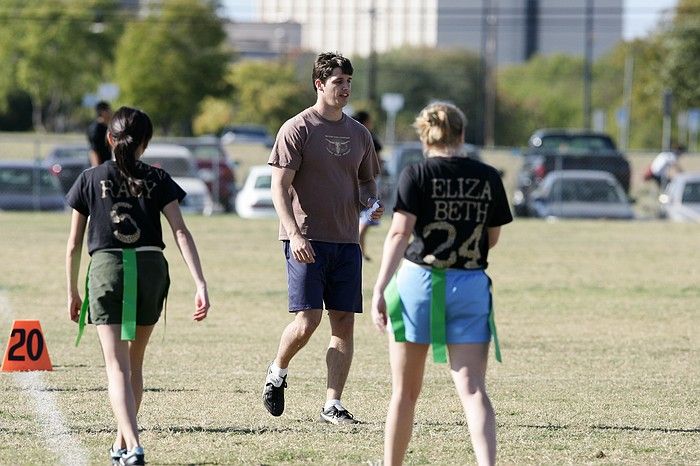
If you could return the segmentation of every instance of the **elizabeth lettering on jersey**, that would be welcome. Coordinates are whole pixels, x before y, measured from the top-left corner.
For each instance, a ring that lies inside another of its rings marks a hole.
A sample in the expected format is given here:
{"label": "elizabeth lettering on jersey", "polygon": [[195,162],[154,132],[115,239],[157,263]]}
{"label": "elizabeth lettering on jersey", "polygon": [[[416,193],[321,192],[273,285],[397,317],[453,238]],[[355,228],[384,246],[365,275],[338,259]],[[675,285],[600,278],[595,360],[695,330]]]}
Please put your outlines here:
{"label": "elizabeth lettering on jersey", "polygon": [[434,178],[430,181],[432,188],[431,197],[434,203],[434,221],[473,221],[479,223],[485,223],[489,204],[492,198],[490,185],[488,181],[474,178],[458,178],[454,179]]}
{"label": "elizabeth lettering on jersey", "polygon": [[[431,198],[434,209],[433,221],[424,226],[422,232],[423,246],[422,263],[441,268],[457,266],[467,268],[478,268],[484,265],[485,256],[482,245],[482,237],[491,199],[491,188],[488,181],[475,178],[458,178],[431,178]],[[464,223],[472,224],[473,228],[463,228]],[[461,222],[459,231],[453,223]]]}

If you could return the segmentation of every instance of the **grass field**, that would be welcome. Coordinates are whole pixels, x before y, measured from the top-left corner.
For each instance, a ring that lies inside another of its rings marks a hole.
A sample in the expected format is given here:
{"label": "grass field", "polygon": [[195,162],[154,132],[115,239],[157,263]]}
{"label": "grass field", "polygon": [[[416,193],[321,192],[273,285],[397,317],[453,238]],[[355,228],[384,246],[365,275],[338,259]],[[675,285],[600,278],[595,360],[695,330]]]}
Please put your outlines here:
{"label": "grass field", "polygon": [[[487,384],[497,413],[499,461],[504,464],[692,464],[700,463],[700,315],[697,308],[700,301],[700,237],[697,226],[660,223],[552,222],[520,220],[504,228],[501,243],[492,253],[489,272],[495,282],[495,303],[505,362],[499,364],[491,357]],[[193,285],[170,237],[166,237],[173,284],[168,305],[167,326],[159,323],[146,357],[146,390],[140,424],[150,464],[367,464],[381,459],[383,424],[390,392],[387,344],[364,314],[357,319],[355,358],[343,401],[363,424],[339,428],[316,423],[325,393],[325,349],[330,331],[326,320],[290,367],[287,412],[280,418],[271,418],[260,403],[265,368],[274,355],[281,330],[290,319],[286,310],[286,281],[276,221],[246,221],[233,216],[187,217],[201,252],[213,304],[209,318],[198,325],[190,321]],[[90,464],[103,463],[112,438],[114,423],[107,399],[105,373],[94,328],[89,326],[79,348],[73,346],[76,328],[65,312],[64,246],[68,225],[68,215],[0,214],[3,250],[0,266],[0,347],[6,348],[12,318],[40,318],[55,371],[40,374],[39,394],[53,398],[66,426],[61,430],[39,420],[24,377],[0,372],[0,464],[49,464],[59,462],[60,439],[71,438],[85,450]],[[464,464],[473,462],[465,421],[446,367],[429,362],[407,462],[411,464]],[[376,259],[365,266],[365,305],[375,276],[386,222],[369,233],[370,255]]]}

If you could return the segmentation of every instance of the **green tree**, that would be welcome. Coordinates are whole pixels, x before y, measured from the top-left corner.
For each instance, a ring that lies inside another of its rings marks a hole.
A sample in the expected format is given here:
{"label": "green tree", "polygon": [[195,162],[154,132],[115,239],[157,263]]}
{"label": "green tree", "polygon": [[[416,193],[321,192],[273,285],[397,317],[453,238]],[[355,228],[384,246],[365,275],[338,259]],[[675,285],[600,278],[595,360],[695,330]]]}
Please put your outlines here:
{"label": "green tree", "polygon": [[700,0],[680,0],[676,12],[671,28],[665,37],[665,43],[667,50],[665,72],[664,76],[672,89],[678,106],[682,108],[700,107],[700,42]]}
{"label": "green tree", "polygon": [[163,0],[160,8],[141,19],[128,24],[117,48],[115,62],[115,80],[119,85],[122,92],[120,100],[126,104],[138,106],[148,112],[156,124],[167,133],[172,131],[189,133],[192,119],[195,115],[201,101],[207,96],[223,95],[227,90],[224,78],[231,53],[225,49],[224,41],[226,36],[221,19],[216,14],[217,2],[205,0]]}
{"label": "green tree", "polygon": [[0,73],[0,101],[4,104],[9,93],[20,89],[31,97],[33,121],[36,130],[55,126],[58,117],[77,105],[84,94],[95,89],[96,84],[104,77],[111,59],[112,46],[120,28],[118,24],[105,26],[98,35],[92,25],[102,15],[109,15],[117,9],[117,0],[44,0],[40,2],[26,2],[11,0],[0,0],[0,60],[3,64],[4,71]]}
{"label": "green tree", "polygon": [[[404,48],[378,55],[377,60],[377,96],[387,92],[403,94],[405,101],[404,106],[397,116],[396,139],[416,139],[415,131],[411,126],[418,112],[428,103],[433,100],[449,100],[462,109],[467,117],[468,122],[466,139],[471,142],[482,142],[482,97],[479,58],[468,50],[437,50],[430,48]],[[353,63],[355,70],[355,77],[353,83],[353,102],[358,102],[365,98],[367,82],[367,59],[354,59]],[[378,126],[383,126],[383,121],[377,121]],[[380,109],[370,109],[374,113]]]}
{"label": "green tree", "polygon": [[662,120],[662,96],[664,88],[663,71],[665,64],[665,54],[661,36],[655,35],[646,38],[620,44],[609,53],[594,64],[594,85],[593,89],[594,107],[606,110],[608,126],[606,130],[614,136],[619,129],[614,114],[623,104],[623,88],[625,61],[630,57],[633,61],[633,79],[632,83],[629,146],[635,148],[658,148],[661,142]]}
{"label": "green tree", "polygon": [[17,17],[22,5],[21,0],[0,0],[0,63],[3,63],[0,67],[0,112],[5,112],[8,108],[8,99],[11,93],[18,89],[16,77],[16,64],[19,57],[19,49],[16,43],[15,37],[17,37]]}
{"label": "green tree", "polygon": [[233,120],[233,108],[231,99],[217,98],[209,96],[204,98],[200,104],[198,113],[193,120],[193,131],[195,135],[212,134],[216,134],[220,132],[222,128]]}
{"label": "green tree", "polygon": [[[524,64],[512,66],[502,69],[498,74],[498,92],[503,102],[518,116],[517,121],[510,119],[510,125],[499,125],[498,144],[524,144],[531,133],[541,127],[582,127],[582,79],[583,59],[564,55],[554,55],[552,56],[536,56]],[[518,140],[514,140],[506,135],[509,131],[518,134]]]}
{"label": "green tree", "polygon": [[265,125],[274,135],[285,121],[306,107],[313,105],[315,98],[309,83],[302,82],[297,75],[295,69],[291,64],[275,62],[241,61],[233,66],[228,77],[228,81],[235,89],[233,101],[233,121],[239,123],[255,123]]}

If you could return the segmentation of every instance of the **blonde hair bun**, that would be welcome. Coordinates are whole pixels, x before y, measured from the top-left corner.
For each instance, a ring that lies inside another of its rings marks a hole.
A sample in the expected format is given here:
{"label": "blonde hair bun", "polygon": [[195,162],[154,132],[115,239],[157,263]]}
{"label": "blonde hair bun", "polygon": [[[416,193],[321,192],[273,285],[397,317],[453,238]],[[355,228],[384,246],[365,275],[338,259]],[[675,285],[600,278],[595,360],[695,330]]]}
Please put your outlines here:
{"label": "blonde hair bun", "polygon": [[457,146],[463,144],[462,135],[466,126],[466,118],[461,110],[453,104],[448,102],[433,102],[424,108],[417,117],[413,125],[417,132],[422,143],[428,146]]}

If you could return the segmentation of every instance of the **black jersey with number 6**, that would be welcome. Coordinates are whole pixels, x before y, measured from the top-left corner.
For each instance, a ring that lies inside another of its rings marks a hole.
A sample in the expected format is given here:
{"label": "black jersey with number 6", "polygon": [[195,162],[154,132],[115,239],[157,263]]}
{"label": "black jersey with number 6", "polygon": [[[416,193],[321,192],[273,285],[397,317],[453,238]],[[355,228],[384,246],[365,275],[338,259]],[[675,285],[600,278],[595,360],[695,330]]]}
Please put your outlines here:
{"label": "black jersey with number 6", "polygon": [[182,201],[186,194],[166,171],[137,161],[137,168],[145,183],[140,195],[135,197],[129,191],[127,182],[120,173],[114,161],[108,161],[103,164],[87,170],[80,175],[66,196],[67,202],[73,209],[90,218],[88,226],[88,251],[90,255],[97,250],[109,248],[133,248],[145,246],[156,246],[164,249],[160,219],[160,213],[166,205],[175,200]]}
{"label": "black jersey with number 6", "polygon": [[407,167],[399,176],[397,200],[394,210],[408,212],[417,217],[412,240],[405,253],[405,258],[415,263],[439,268],[480,269],[488,267],[488,228],[500,226],[511,222],[512,218],[502,181],[497,171],[489,165],[465,157],[431,157],[418,164]]}

